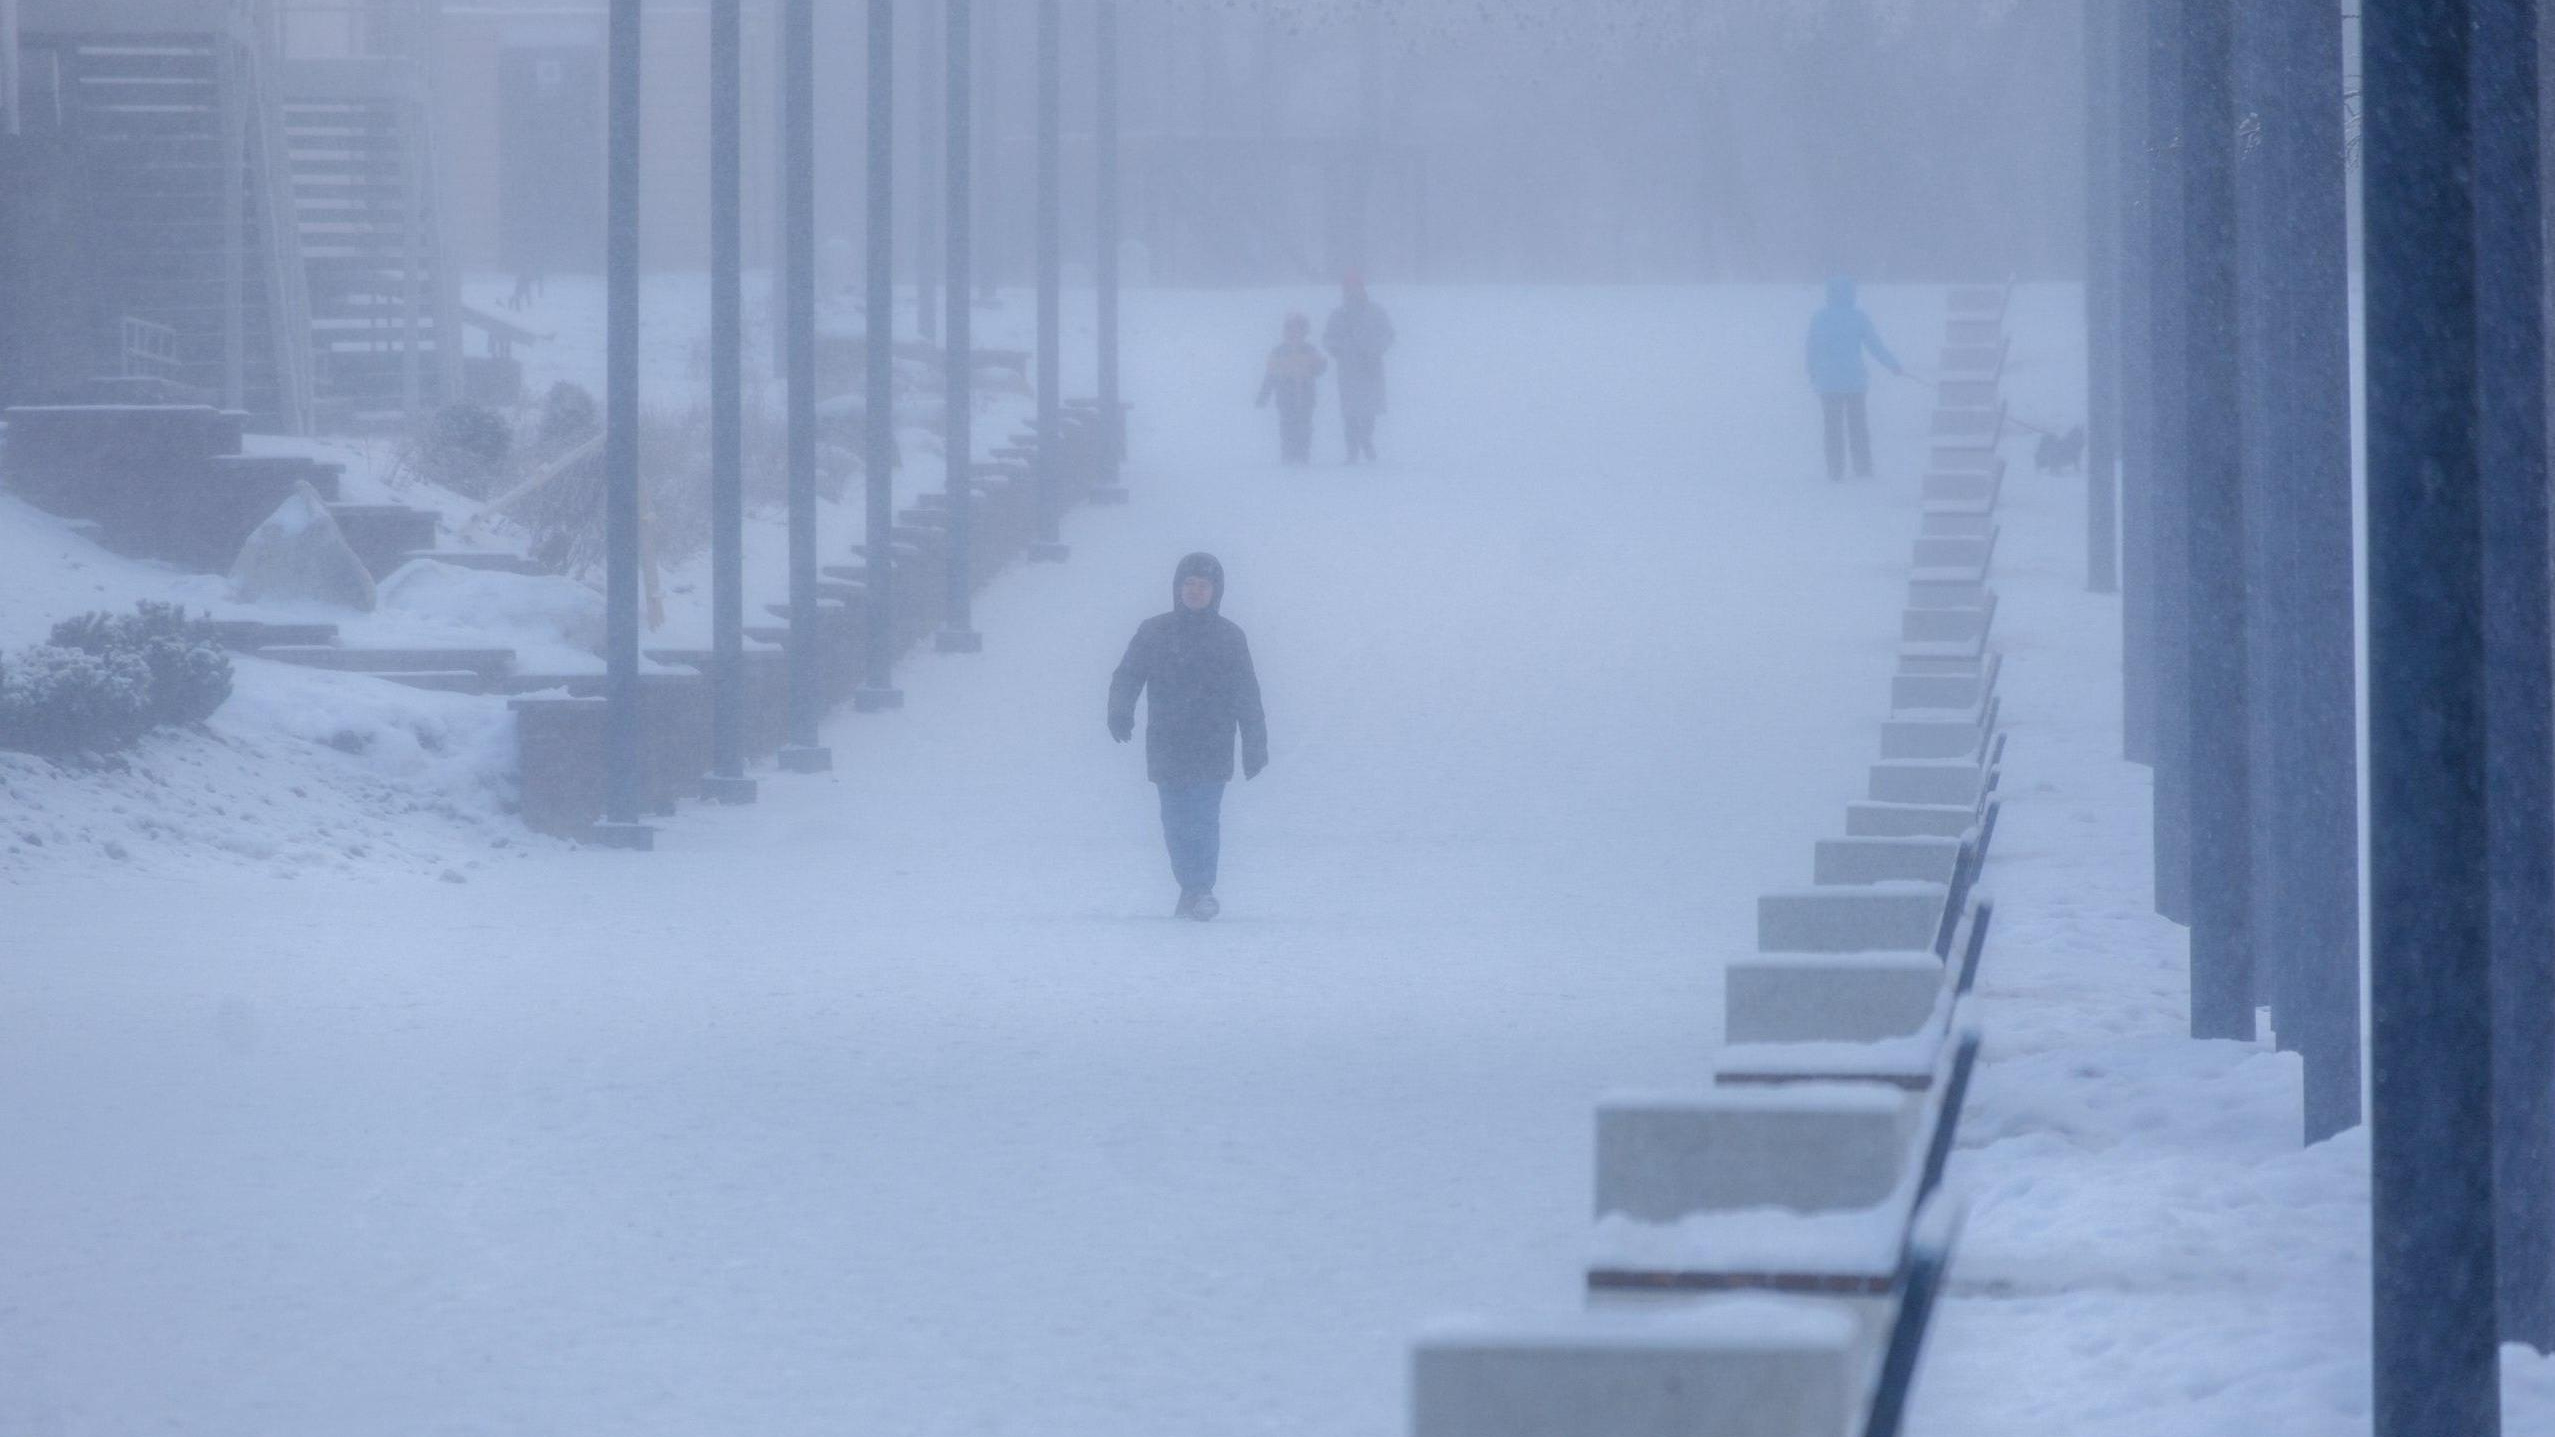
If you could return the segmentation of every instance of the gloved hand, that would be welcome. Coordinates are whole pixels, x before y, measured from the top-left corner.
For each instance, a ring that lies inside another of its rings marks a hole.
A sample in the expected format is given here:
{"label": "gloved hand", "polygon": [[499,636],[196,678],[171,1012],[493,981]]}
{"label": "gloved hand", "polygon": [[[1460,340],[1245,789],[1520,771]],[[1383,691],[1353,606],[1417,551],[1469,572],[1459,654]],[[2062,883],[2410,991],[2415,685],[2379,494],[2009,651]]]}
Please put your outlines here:
{"label": "gloved hand", "polygon": [[1112,737],[1116,742],[1123,743],[1130,741],[1133,733],[1133,724],[1131,719],[1123,720],[1112,718],[1109,724],[1109,730]]}
{"label": "gloved hand", "polygon": [[1244,777],[1246,781],[1256,778],[1266,767],[1267,760],[1263,757],[1255,759],[1246,759],[1244,766]]}

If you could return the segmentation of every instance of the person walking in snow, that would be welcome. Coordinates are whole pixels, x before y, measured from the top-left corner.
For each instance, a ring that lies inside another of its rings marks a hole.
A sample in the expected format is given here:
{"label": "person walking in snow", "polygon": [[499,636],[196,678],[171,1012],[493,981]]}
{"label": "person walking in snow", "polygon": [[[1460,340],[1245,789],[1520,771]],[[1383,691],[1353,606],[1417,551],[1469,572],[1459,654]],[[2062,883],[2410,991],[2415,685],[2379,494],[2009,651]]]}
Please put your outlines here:
{"label": "person walking in snow", "polygon": [[1274,399],[1278,408],[1282,462],[1291,465],[1309,464],[1313,413],[1319,377],[1330,367],[1327,360],[1309,341],[1309,320],[1301,314],[1290,314],[1285,321],[1282,341],[1270,352],[1256,404],[1265,408]]}
{"label": "person walking in snow", "polygon": [[1165,840],[1180,895],[1174,915],[1204,922],[1216,917],[1221,801],[1235,770],[1234,743],[1239,732],[1244,780],[1255,778],[1268,764],[1267,734],[1260,690],[1244,632],[1219,612],[1225,586],[1222,565],[1212,554],[1191,553],[1175,569],[1173,610],[1147,619],[1137,630],[1111,680],[1106,721],[1113,740],[1123,743],[1132,739],[1138,695],[1148,695],[1146,750],[1148,777],[1158,789]]}
{"label": "person walking in snow", "polygon": [[1353,271],[1344,278],[1342,303],[1328,316],[1323,343],[1338,365],[1337,387],[1350,463],[1375,460],[1374,433],[1376,421],[1386,410],[1384,356],[1397,338],[1387,313],[1369,298],[1362,277]]}
{"label": "person walking in snow", "polygon": [[1905,372],[1880,338],[1869,316],[1856,303],[1854,280],[1840,276],[1827,281],[1827,303],[1813,315],[1808,334],[1807,365],[1810,382],[1822,401],[1827,474],[1831,481],[1842,480],[1849,446],[1855,475],[1867,479],[1872,471],[1866,400],[1869,378],[1863,361],[1866,352],[1896,375]]}

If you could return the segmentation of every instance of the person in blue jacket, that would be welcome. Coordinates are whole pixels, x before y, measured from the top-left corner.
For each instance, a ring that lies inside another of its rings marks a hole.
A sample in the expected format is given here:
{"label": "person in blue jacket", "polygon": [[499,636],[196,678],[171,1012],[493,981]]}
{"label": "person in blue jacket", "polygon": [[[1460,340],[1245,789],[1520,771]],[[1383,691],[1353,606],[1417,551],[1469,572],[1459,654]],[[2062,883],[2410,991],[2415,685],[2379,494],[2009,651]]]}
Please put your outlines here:
{"label": "person in blue jacket", "polygon": [[1868,375],[1864,362],[1865,351],[1894,374],[1904,374],[1903,368],[1880,338],[1869,316],[1856,304],[1854,280],[1840,276],[1827,281],[1827,302],[1811,319],[1807,343],[1807,374],[1822,403],[1827,473],[1831,481],[1842,480],[1849,444],[1855,476],[1867,478],[1872,474],[1866,401]]}

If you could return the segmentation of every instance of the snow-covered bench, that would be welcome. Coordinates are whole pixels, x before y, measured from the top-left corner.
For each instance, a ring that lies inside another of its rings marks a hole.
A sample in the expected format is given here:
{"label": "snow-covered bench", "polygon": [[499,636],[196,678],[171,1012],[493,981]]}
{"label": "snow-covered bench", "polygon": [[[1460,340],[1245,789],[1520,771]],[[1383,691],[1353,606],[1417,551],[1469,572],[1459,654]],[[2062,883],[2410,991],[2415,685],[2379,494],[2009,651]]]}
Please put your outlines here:
{"label": "snow-covered bench", "polygon": [[1410,1437],[1844,1437],[1869,1403],[1870,1363],[1853,1314],[1832,1301],[1743,1296],[1694,1303],[1660,1314],[1572,1313],[1537,1319],[1481,1320],[1436,1325],[1414,1343],[1411,1368]]}
{"label": "snow-covered bench", "polygon": [[1983,663],[1964,670],[1959,668],[1912,671],[1904,668],[1892,676],[1891,705],[1893,714],[1939,711],[1966,712],[1978,708],[1993,693],[2001,665],[2001,656],[1989,653]]}
{"label": "snow-covered bench", "polygon": [[1595,1214],[1600,1219],[1618,1215],[1644,1224],[1674,1223],[1697,1213],[1766,1208],[1819,1212],[1870,1208],[1899,1189],[1926,1107],[1908,1093],[1873,1084],[1836,1083],[1757,1089],[1718,1087],[1690,1093],[1614,1095],[1599,1104],[1596,1117]]}
{"label": "snow-covered bench", "polygon": [[1927,1087],[1938,1069],[1947,1034],[1954,1030],[1960,1008],[1976,981],[1993,916],[1993,901],[1982,897],[1970,905],[1962,925],[1956,959],[1942,975],[1944,981],[1927,1016],[1909,1033],[1856,1043],[1830,1040],[1727,1043],[1715,1054],[1715,1082],[1741,1087],[1817,1082],[1875,1082],[1912,1090]]}
{"label": "snow-covered bench", "polygon": [[[1949,884],[1959,863],[1963,839],[1927,835],[1903,837],[1843,837],[1818,839],[1814,847],[1813,882],[1819,884],[1854,884],[1910,881]],[[1974,764],[1956,761],[1956,766],[1976,773]]]}
{"label": "snow-covered bench", "polygon": [[1862,885],[1831,885],[1766,893],[1758,898],[1758,951],[1776,953],[1839,953],[1916,948],[1933,942],[1949,890],[1948,883],[1888,882]]}
{"label": "snow-covered bench", "polygon": [[[1978,805],[1986,789],[1986,770],[1972,760],[1887,760],[1869,766],[1867,796],[1875,802]],[[1921,841],[1924,836],[1897,841]],[[1938,835],[1931,841],[1942,842]]]}
{"label": "snow-covered bench", "polygon": [[1983,567],[1989,564],[1997,538],[1996,531],[1992,528],[1985,532],[1967,535],[1921,535],[1913,542],[1913,564],[1919,568]]}
{"label": "snow-covered bench", "polygon": [[1901,644],[1963,643],[1983,645],[1989,636],[1997,610],[1998,597],[1991,591],[1983,604],[1974,607],[1945,609],[1908,609],[1903,612]]}
{"label": "snow-covered bench", "polygon": [[1722,1292],[1880,1296],[1892,1291],[1920,1214],[1942,1189],[1981,1043],[1976,1028],[1966,1024],[1927,1054],[1932,1081],[1904,1089],[1852,1083],[1754,1091],[1811,1094],[1856,1090],[1890,1094],[1919,1121],[1896,1158],[1888,1189],[1872,1201],[1839,1208],[1776,1205],[1695,1208],[1666,1219],[1642,1219],[1619,1210],[1599,1213],[1585,1282],[1592,1300],[1617,1302]]}

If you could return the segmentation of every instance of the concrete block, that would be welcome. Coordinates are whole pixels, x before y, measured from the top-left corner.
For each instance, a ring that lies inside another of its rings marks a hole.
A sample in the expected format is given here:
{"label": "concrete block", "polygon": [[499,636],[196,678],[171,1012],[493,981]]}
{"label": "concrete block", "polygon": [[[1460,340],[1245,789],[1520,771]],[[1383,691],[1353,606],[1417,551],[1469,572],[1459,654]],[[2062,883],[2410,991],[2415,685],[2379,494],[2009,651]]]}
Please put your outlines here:
{"label": "concrete block", "polygon": [[1993,537],[1992,533],[1959,537],[1920,536],[1913,544],[1913,563],[1920,568],[1983,568],[1989,563],[1993,550]]}
{"label": "concrete block", "polygon": [[1995,596],[1991,593],[1986,604],[1961,608],[1910,608],[1903,612],[1902,642],[1967,642],[1982,643],[1991,631],[1995,614]]}
{"label": "concrete block", "polygon": [[1883,759],[1975,759],[1981,754],[1984,735],[1980,723],[1973,717],[1943,718],[1895,718],[1883,722],[1881,752]]}
{"label": "concrete block", "polygon": [[[1960,846],[1958,839],[1928,836],[1888,838],[1858,837],[1819,839],[1815,845],[1813,881],[1824,886],[1896,882],[1915,882],[1948,885],[1952,880]],[[1972,770],[1974,787],[1977,781],[1974,766],[1959,764]]]}
{"label": "concrete block", "polygon": [[1856,1320],[1840,1303],[1750,1295],[1704,1300],[1657,1314],[1583,1314],[1538,1322],[1439,1326],[1413,1344],[1410,1437],[1840,1437],[1854,1422],[1869,1356],[1859,1349]]}
{"label": "concrete block", "polygon": [[1726,1043],[1868,1042],[1914,1034],[1926,1024],[1946,983],[1945,964],[1929,950],[1903,952],[1840,954],[1760,954],[1734,958],[1724,964]]}
{"label": "concrete block", "polygon": [[1869,798],[1875,802],[1975,806],[1982,796],[1985,775],[1979,764],[1966,759],[1944,760],[1891,760],[1872,765],[1869,771]]}
{"label": "concrete block", "polygon": [[1973,665],[1971,672],[1901,672],[1892,677],[1891,706],[1893,711],[1957,709],[1973,709],[1984,700],[1993,677],[1985,667]]}
{"label": "concrete block", "polygon": [[1902,674],[1943,675],[1981,675],[1985,667],[1985,655],[1978,645],[1933,645],[1901,644],[1899,654],[1898,672]]}
{"label": "concrete block", "polygon": [[1995,527],[1992,510],[1968,505],[1947,502],[1928,506],[1920,514],[1920,538],[1984,537]]}
{"label": "concrete block", "polygon": [[1667,1223],[1702,1213],[1773,1207],[1804,1213],[1875,1207],[1897,1188],[1915,1147],[1924,1105],[1903,1092],[1878,1085],[1803,1084],[1768,1090],[1716,1088],[1690,1094],[1612,1096],[1597,1111],[1595,1191],[1597,1217],[1620,1215],[1640,1222]]}
{"label": "concrete block", "polygon": [[1974,408],[1995,406],[1999,401],[1998,385],[1995,381],[1972,379],[1944,379],[1938,383],[1938,405],[1945,407]]}
{"label": "concrete block", "polygon": [[1861,886],[1825,886],[1761,894],[1758,900],[1758,947],[1761,952],[1832,953],[1918,949],[1932,943],[1947,894],[1945,886],[1926,882]]}
{"label": "concrete block", "polygon": [[1864,837],[1902,837],[1913,836],[1960,837],[1978,822],[1978,809],[1972,805],[1937,805],[1877,802],[1858,802],[1847,805],[1847,836]]}
{"label": "concrete block", "polygon": [[1911,577],[1908,588],[1906,607],[1912,609],[1962,609],[1983,607],[1990,599],[1984,569],[1929,569],[1916,571]]}

